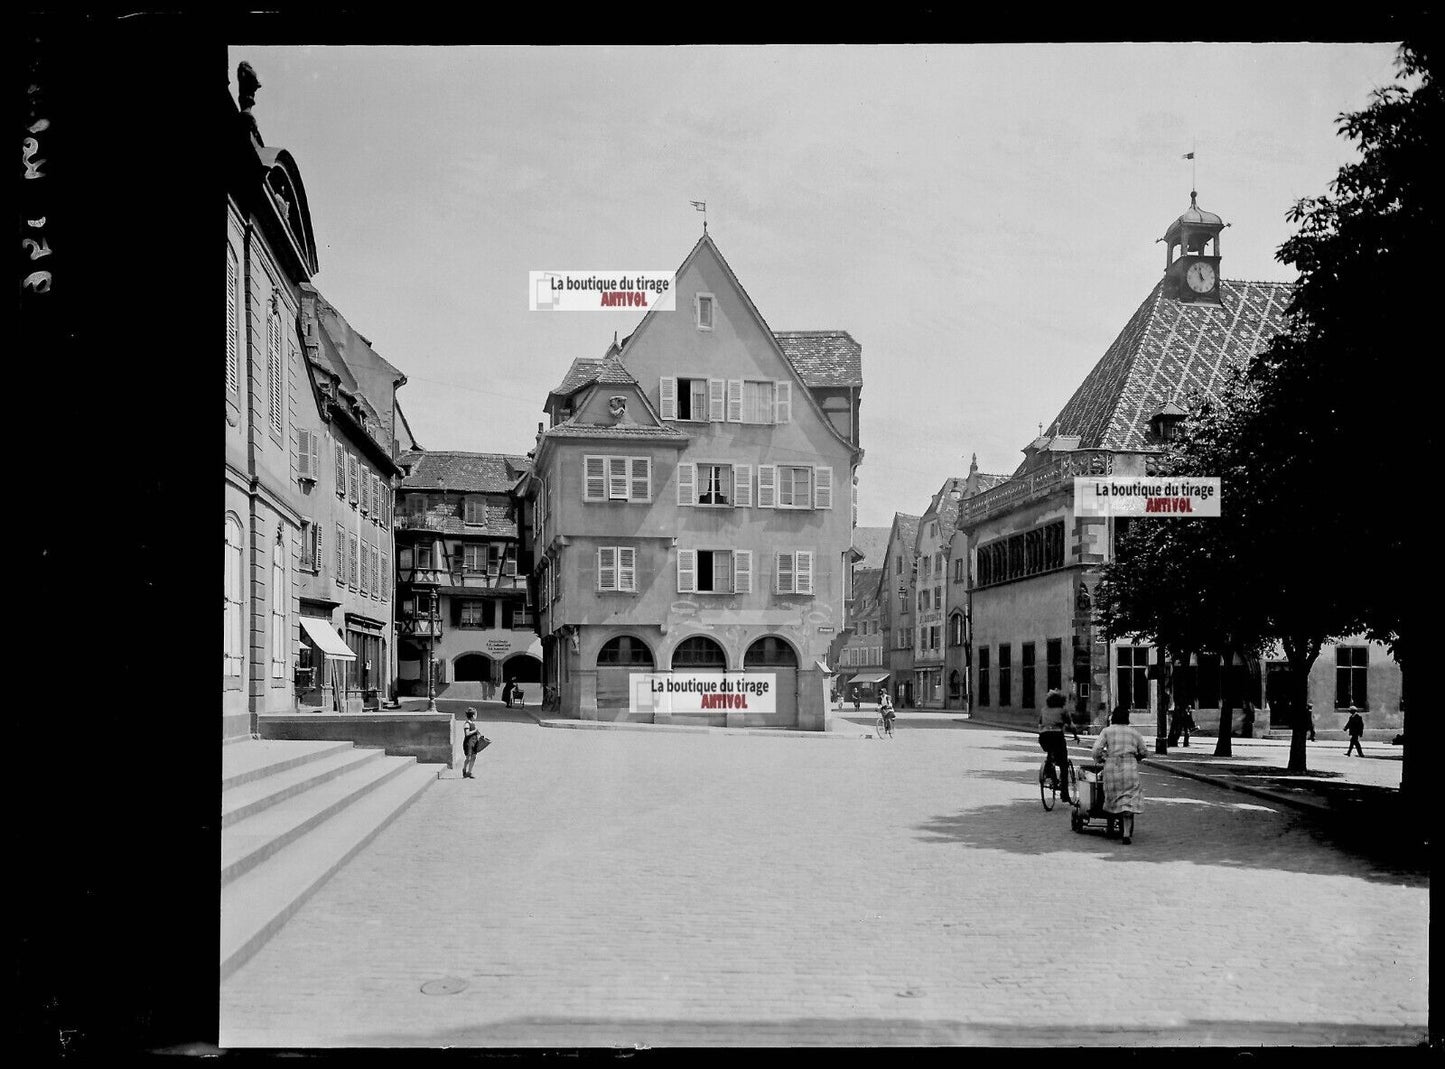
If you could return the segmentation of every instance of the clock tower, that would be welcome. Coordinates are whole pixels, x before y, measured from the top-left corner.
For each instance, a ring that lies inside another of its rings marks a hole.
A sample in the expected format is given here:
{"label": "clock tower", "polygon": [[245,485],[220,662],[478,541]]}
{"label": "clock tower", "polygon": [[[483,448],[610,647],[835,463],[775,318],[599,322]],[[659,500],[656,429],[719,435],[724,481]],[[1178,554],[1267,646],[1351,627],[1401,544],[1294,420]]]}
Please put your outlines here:
{"label": "clock tower", "polygon": [[[1220,260],[1220,232],[1226,226],[1218,215],[1198,208],[1196,201],[1197,192],[1191,191],[1191,206],[1170,225],[1161,241],[1166,244],[1166,295],[1183,302],[1220,304],[1219,264]],[[1205,251],[1211,241],[1213,245],[1212,255]]]}

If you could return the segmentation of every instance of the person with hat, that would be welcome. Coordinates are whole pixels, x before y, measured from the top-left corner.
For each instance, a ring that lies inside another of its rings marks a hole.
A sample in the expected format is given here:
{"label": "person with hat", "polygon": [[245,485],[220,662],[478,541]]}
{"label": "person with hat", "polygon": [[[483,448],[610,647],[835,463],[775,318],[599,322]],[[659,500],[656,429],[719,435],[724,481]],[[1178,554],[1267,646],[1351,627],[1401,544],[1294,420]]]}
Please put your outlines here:
{"label": "person with hat", "polygon": [[1066,727],[1072,734],[1075,742],[1079,742],[1079,737],[1067,713],[1065,695],[1059,689],[1051,689],[1046,696],[1044,709],[1040,713],[1038,743],[1046,755],[1040,770],[1040,782],[1047,782],[1051,776],[1057,782],[1062,799],[1066,804],[1071,802],[1066,773],[1068,762],[1067,746],[1064,737]]}

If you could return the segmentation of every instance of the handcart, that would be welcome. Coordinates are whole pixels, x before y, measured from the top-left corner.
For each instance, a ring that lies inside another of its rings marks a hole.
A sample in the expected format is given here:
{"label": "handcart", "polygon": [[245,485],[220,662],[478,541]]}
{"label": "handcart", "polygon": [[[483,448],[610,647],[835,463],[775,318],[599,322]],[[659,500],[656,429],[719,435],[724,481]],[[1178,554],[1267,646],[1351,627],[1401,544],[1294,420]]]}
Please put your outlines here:
{"label": "handcart", "polygon": [[1087,829],[1097,831],[1102,830],[1107,838],[1120,837],[1123,829],[1123,818],[1104,809],[1103,763],[1077,766],[1076,780],[1070,784],[1073,809],[1071,816],[1071,828],[1080,834]]}

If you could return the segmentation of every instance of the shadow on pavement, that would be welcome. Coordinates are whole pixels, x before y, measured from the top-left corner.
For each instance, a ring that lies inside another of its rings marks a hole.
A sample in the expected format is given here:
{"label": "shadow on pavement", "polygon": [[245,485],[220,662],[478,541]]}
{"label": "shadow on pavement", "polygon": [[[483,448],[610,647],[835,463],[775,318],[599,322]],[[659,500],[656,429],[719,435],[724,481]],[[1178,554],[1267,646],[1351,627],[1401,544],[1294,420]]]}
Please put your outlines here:
{"label": "shadow on pavement", "polygon": [[828,1045],[1005,1046],[1259,1046],[1263,1045],[1416,1046],[1426,1043],[1426,1026],[1284,1022],[1253,1020],[1187,1020],[1158,1025],[1024,1025],[1008,1022],[971,1022],[945,1018],[867,1017],[698,1020],[535,1015],[505,1019],[492,1024],[457,1027],[423,1035],[399,1034],[357,1037],[352,1045],[434,1047],[618,1047]]}
{"label": "shadow on pavement", "polygon": [[[1053,812],[1045,812],[1035,792],[1015,802],[980,806],[934,817],[915,827],[922,841],[1035,855],[1066,849],[1086,851],[1113,861],[1144,863],[1187,863],[1298,872],[1311,875],[1359,875],[1359,859],[1371,866],[1362,876],[1371,882],[1420,887],[1430,886],[1429,852],[1420,847],[1415,829],[1392,826],[1390,818],[1371,808],[1367,814],[1317,813],[1291,809],[1279,803],[1270,811],[1263,800],[1221,790],[1216,798],[1201,797],[1184,778],[1155,775],[1145,779],[1144,809],[1137,818],[1133,845],[1127,846],[1091,829],[1075,834],[1070,825],[1071,808],[1060,801]],[[1277,841],[1297,830],[1307,834],[1320,849],[1281,850]],[[972,776],[1037,786],[1036,773],[979,772]]]}

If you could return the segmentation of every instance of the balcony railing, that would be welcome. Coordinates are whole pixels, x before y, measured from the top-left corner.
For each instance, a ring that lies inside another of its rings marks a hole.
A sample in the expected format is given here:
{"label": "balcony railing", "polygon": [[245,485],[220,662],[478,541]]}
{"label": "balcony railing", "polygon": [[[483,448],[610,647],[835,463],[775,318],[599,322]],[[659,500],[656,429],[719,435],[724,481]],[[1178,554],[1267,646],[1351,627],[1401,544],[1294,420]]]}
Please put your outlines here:
{"label": "balcony railing", "polygon": [[444,633],[441,618],[419,613],[403,613],[398,618],[398,633],[403,636],[420,637],[439,637]]}
{"label": "balcony railing", "polygon": [[1143,464],[1136,464],[1132,459],[1146,454],[1124,454],[1109,450],[1078,450],[1062,454],[1058,458],[960,503],[959,522],[960,526],[969,526],[1024,503],[1045,497],[1065,487],[1071,488],[1073,478],[1112,475],[1121,469],[1127,469],[1130,474],[1145,474]]}

